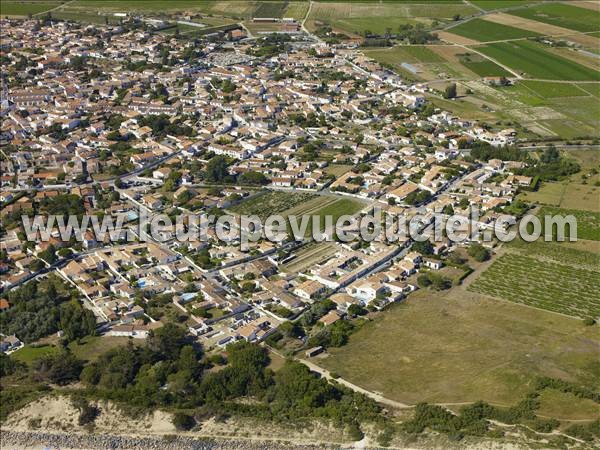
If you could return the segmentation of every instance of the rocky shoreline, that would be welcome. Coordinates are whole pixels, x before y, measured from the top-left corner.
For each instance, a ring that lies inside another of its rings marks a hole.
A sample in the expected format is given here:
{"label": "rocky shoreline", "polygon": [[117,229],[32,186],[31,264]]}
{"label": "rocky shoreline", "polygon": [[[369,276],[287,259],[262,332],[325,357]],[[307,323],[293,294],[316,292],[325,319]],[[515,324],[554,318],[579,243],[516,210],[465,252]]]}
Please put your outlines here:
{"label": "rocky shoreline", "polygon": [[205,439],[180,436],[148,437],[139,437],[104,434],[76,434],[10,431],[3,429],[0,433],[0,449],[5,450],[41,449],[59,449],[64,450],[68,449],[103,450],[107,449],[116,450],[146,450],[150,449],[165,450],[261,450],[272,448],[283,448],[293,450],[312,450],[323,449],[323,446],[288,444],[278,441],[249,441],[206,438]]}

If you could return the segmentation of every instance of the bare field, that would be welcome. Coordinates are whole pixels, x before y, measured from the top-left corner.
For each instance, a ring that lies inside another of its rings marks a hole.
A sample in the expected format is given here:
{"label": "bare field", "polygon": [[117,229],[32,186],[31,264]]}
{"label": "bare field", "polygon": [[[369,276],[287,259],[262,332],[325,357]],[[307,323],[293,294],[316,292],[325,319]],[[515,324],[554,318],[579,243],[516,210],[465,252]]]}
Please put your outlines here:
{"label": "bare field", "polygon": [[589,9],[600,12],[600,4],[598,1],[594,0],[572,0],[568,3],[570,4],[579,7]]}
{"label": "bare field", "polygon": [[454,44],[465,45],[469,45],[478,44],[481,42],[461,36],[445,31],[439,31],[437,33],[440,39]]}

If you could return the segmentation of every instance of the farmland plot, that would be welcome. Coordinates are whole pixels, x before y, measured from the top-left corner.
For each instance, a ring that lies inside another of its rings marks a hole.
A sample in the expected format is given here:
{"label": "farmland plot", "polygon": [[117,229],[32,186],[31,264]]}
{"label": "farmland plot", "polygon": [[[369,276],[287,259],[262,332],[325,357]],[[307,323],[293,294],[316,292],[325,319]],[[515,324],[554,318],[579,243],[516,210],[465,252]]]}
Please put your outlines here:
{"label": "farmland plot", "polygon": [[546,261],[541,261],[535,258],[509,253],[500,257],[474,282],[469,286],[469,290],[483,294],[543,309],[577,317],[600,317],[600,272]]}
{"label": "farmland plot", "polygon": [[541,45],[527,41],[508,42],[496,43],[478,47],[477,49],[488,56],[495,59],[516,71],[524,73],[528,77],[544,79],[565,80],[600,81],[600,72],[594,70],[546,51]]}
{"label": "farmland plot", "polygon": [[540,36],[539,34],[534,32],[480,19],[474,19],[449,29],[451,33],[466,37],[478,41],[483,42],[500,40],[515,39]]}

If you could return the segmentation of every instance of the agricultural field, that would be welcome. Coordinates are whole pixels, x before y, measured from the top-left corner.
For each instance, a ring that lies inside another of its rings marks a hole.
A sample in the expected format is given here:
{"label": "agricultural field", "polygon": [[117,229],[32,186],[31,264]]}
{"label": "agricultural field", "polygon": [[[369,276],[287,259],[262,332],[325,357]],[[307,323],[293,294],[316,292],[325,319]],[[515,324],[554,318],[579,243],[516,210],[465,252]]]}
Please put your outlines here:
{"label": "agricultural field", "polygon": [[508,11],[509,14],[524,18],[541,22],[581,32],[592,32],[600,30],[600,12],[587,8],[582,8],[562,3],[551,3],[539,5],[533,7]]}
{"label": "agricultural field", "polygon": [[518,72],[522,73],[531,78],[562,80],[600,81],[600,72],[561,57],[545,50],[542,45],[528,41],[512,41],[478,46],[477,50]]}
{"label": "agricultural field", "polygon": [[591,270],[597,270],[600,260],[600,243],[593,241],[580,240],[576,242],[546,242],[542,240],[538,240],[533,242],[527,242],[521,239],[515,239],[508,244],[506,248],[510,251],[515,251],[523,255],[532,257],[543,260],[551,260],[575,266],[587,268]]}
{"label": "agricultural field", "polygon": [[294,193],[278,191],[269,191],[264,193],[260,193],[232,207],[231,211],[240,215],[256,215],[263,220],[270,215],[274,214],[278,214],[317,197],[313,194],[307,193]]}
{"label": "agricultural field", "polygon": [[459,2],[416,2],[412,4],[408,2],[313,2],[307,25],[312,29],[316,27],[315,22],[327,23],[343,32],[354,33],[363,33],[368,30],[375,32],[384,32],[387,27],[394,31],[402,23],[414,23],[415,20],[429,22],[433,19],[442,20],[450,20],[457,14],[464,16],[476,13],[477,9]]}
{"label": "agricultural field", "polygon": [[585,269],[510,253],[500,256],[474,283],[469,286],[469,290],[482,294],[580,318],[591,317],[600,317],[600,294],[597,289],[600,284],[600,271]]}
{"label": "agricultural field", "polygon": [[541,208],[538,214],[539,218],[549,215],[559,215],[564,216],[571,215],[575,217],[577,221],[577,238],[589,240],[600,241],[600,212],[584,211],[576,209],[569,209],[545,206]]}
{"label": "agricultural field", "polygon": [[[463,47],[444,45],[431,45],[429,46],[396,46],[385,49],[370,49],[364,51],[365,55],[383,64],[389,65],[399,72],[408,72],[410,71],[401,64],[407,63],[418,71],[415,73],[409,73],[409,77],[416,77],[427,80],[441,80],[449,77],[473,79],[479,76],[460,61],[461,57],[458,54],[465,51]],[[497,65],[488,61],[493,67],[502,70]]]}
{"label": "agricultural field", "polygon": [[337,252],[337,247],[335,243],[320,243],[312,242],[294,253],[296,254],[295,258],[282,266],[282,271],[287,273],[294,272],[303,272],[317,264],[321,263],[332,256]]}
{"label": "agricultural field", "polygon": [[63,2],[57,1],[36,1],[32,0],[14,1],[6,1],[2,0],[0,3],[0,16],[27,16],[30,14],[39,14],[59,6]]}
{"label": "agricultural field", "polygon": [[451,33],[481,42],[501,40],[516,39],[541,36],[534,32],[480,19],[474,19],[449,29]]}
{"label": "agricultural field", "polygon": [[463,65],[473,72],[482,77],[501,76],[510,77],[512,74],[497,64],[477,54],[467,52],[459,58],[462,65]]}
{"label": "agricultural field", "polygon": [[[293,207],[281,213],[286,217],[293,215],[297,217],[298,223],[300,223],[302,216],[319,216],[318,229],[321,232],[325,231],[326,224],[325,219],[326,216],[331,216],[333,226],[341,215],[351,215],[361,210],[364,206],[362,202],[351,198],[340,198],[333,196],[321,196]],[[306,230],[306,236],[312,235],[313,227],[313,218],[311,217]]]}
{"label": "agricultural field", "polygon": [[499,9],[517,7],[521,6],[525,6],[532,3],[535,3],[539,0],[472,0],[471,3],[478,7],[488,11]]}
{"label": "agricultural field", "polygon": [[274,1],[272,2],[260,2],[253,13],[253,17],[266,18],[282,18],[287,6],[287,2],[283,1]]}
{"label": "agricultural field", "polygon": [[548,82],[542,81],[524,80],[519,82],[519,84],[529,89],[539,96],[545,98],[578,97],[589,96],[589,93],[581,89],[574,84]]}
{"label": "agricultural field", "polygon": [[[382,314],[351,335],[348,344],[340,348],[328,348],[329,356],[316,362],[351,382],[396,401],[412,404],[423,401],[434,402],[464,402],[482,400],[508,406],[517,403],[530,390],[532,380],[538,375],[555,376],[593,386],[594,366],[597,362],[597,349],[600,342],[600,333],[596,327],[586,327],[579,320],[525,307],[516,303],[496,301],[456,288],[445,292],[418,291],[410,295],[406,301],[392,305]],[[595,419],[597,412],[593,416],[584,415],[586,411],[572,411],[573,418]],[[549,398],[545,408],[553,408]]]}

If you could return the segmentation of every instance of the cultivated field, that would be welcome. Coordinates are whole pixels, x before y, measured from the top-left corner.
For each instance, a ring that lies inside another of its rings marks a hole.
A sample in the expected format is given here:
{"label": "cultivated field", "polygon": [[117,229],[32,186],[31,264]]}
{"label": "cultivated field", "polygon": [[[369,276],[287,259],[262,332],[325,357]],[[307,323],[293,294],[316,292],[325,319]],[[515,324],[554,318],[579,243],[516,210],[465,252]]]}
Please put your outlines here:
{"label": "cultivated field", "polygon": [[600,12],[587,8],[582,8],[562,3],[553,3],[551,4],[545,4],[522,9],[512,10],[508,13],[520,17],[582,32],[591,32],[600,30]]}
{"label": "cultivated field", "polygon": [[450,32],[471,39],[482,42],[523,38],[540,36],[538,33],[508,26],[481,19],[474,19],[454,27],[450,28]]}
{"label": "cultivated field", "polygon": [[465,16],[475,13],[477,9],[460,2],[420,2],[414,3],[399,1],[401,2],[314,2],[311,11],[307,25],[311,28],[315,28],[315,21],[327,23],[343,32],[354,33],[362,33],[366,31],[383,33],[387,27],[394,31],[403,23],[413,23],[417,21],[428,23],[433,19],[444,20],[449,20],[457,14]]}
{"label": "cultivated field", "polygon": [[30,0],[20,1],[6,1],[2,0],[0,3],[0,16],[27,16],[30,14],[39,14],[59,6],[63,2],[55,1],[34,1]]}
{"label": "cultivated field", "polygon": [[507,71],[502,67],[480,55],[475,53],[466,52],[460,56],[460,63],[481,77],[500,76],[510,77],[512,74]]}
{"label": "cultivated field", "polygon": [[[526,307],[515,303],[492,300],[458,289],[440,293],[419,290],[402,303],[394,305],[351,336],[348,344],[343,347],[329,349],[330,356],[316,362],[321,365],[360,386],[397,401],[413,404],[421,401],[438,402],[461,402],[482,400],[508,405],[516,403],[531,389],[531,382],[534,377],[540,375],[561,377],[593,386],[594,369],[600,337],[598,327],[585,327],[581,321]],[[566,411],[560,417],[582,418],[579,411]]]}
{"label": "cultivated field", "polygon": [[305,193],[294,193],[278,191],[270,191],[268,192],[259,194],[248,199],[231,208],[231,211],[240,215],[256,215],[264,220],[270,215],[274,214],[278,214],[290,208],[315,198],[315,194]]}
{"label": "cultivated field", "polygon": [[557,262],[544,261],[530,257],[510,253],[501,256],[469,287],[471,291],[527,305],[581,318],[590,317],[600,317],[600,272],[562,264]]}
{"label": "cultivated field", "polygon": [[312,242],[295,252],[296,257],[281,267],[282,272],[303,272],[317,264],[324,261],[335,254],[337,250],[337,245],[334,243],[320,243]]}
{"label": "cultivated field", "polygon": [[600,72],[594,70],[561,57],[545,50],[542,45],[528,41],[513,41],[509,42],[495,43],[476,47],[479,51],[507,66],[532,78],[563,80],[575,80],[600,81]]}
{"label": "cultivated field", "polygon": [[506,8],[518,7],[537,2],[537,0],[472,0],[471,3],[487,11]]}
{"label": "cultivated field", "polygon": [[577,238],[582,239],[600,241],[600,213],[596,212],[552,207],[548,206],[549,207],[542,207],[538,214],[539,218],[549,215],[560,215],[564,216],[571,215],[575,217],[577,221]]}

